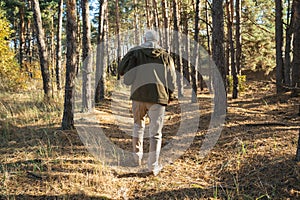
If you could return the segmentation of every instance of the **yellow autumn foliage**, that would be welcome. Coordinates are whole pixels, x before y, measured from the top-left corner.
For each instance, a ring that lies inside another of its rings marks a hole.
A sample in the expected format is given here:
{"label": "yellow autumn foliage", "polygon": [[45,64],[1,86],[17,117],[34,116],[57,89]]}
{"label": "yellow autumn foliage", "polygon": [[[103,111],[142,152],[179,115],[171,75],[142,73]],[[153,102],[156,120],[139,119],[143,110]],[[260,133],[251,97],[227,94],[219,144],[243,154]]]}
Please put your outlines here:
{"label": "yellow autumn foliage", "polygon": [[0,90],[4,90],[11,91],[19,89],[24,89],[26,86],[26,79],[27,79],[25,74],[20,68],[16,60],[15,55],[15,54],[10,47],[10,41],[9,39],[11,35],[12,31],[10,28],[10,24],[9,23],[1,12],[0,13]]}

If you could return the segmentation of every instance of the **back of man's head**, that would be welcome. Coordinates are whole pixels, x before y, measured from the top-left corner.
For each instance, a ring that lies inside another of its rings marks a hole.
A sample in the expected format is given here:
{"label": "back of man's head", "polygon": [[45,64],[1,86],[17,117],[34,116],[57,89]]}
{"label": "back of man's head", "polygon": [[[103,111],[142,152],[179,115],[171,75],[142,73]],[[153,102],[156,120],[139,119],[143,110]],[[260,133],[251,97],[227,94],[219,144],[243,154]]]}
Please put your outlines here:
{"label": "back of man's head", "polygon": [[156,31],[152,30],[147,30],[145,33],[144,37],[146,42],[157,42],[158,40],[158,35]]}

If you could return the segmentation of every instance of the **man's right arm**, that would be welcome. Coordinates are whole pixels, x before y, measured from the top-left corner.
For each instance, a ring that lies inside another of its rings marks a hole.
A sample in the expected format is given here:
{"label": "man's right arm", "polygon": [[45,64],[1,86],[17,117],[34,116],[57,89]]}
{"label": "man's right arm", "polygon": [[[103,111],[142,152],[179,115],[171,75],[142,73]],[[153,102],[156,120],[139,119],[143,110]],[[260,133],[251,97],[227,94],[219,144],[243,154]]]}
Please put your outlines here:
{"label": "man's right arm", "polygon": [[119,64],[118,67],[118,73],[121,77],[122,76],[128,71],[129,71],[129,63],[131,56],[132,58],[131,52],[128,52],[122,59]]}
{"label": "man's right arm", "polygon": [[137,64],[135,54],[134,56],[134,51],[130,50],[124,57],[121,61],[118,67],[118,72],[120,76],[123,76],[124,74],[124,83],[127,85],[131,85],[133,82],[135,78],[135,74],[136,70],[133,68],[135,68]]}

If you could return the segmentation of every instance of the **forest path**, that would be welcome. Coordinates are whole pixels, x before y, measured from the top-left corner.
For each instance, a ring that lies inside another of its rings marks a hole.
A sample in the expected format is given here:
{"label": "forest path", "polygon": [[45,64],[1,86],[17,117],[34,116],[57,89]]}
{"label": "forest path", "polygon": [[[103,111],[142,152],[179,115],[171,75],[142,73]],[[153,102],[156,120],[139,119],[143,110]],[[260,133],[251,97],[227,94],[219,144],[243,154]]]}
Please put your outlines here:
{"label": "forest path", "polygon": [[[63,131],[59,129],[61,121],[60,111],[44,104],[36,105],[36,100],[21,98],[25,94],[1,95],[1,114],[0,126],[2,133],[0,148],[0,199],[6,199],[10,197],[18,199],[99,199],[103,198],[114,199],[182,199],[250,199],[262,198],[277,199],[300,199],[300,164],[294,161],[296,150],[300,120],[298,109],[300,98],[291,98],[289,93],[275,95],[275,84],[269,81],[262,82],[248,82],[245,90],[237,100],[228,99],[228,111],[222,132],[215,145],[204,158],[199,152],[207,136],[212,110],[211,96],[205,90],[199,93],[198,103],[199,109],[189,109],[186,116],[182,117],[182,107],[179,101],[172,102],[167,108],[163,133],[163,147],[167,147],[172,141],[187,144],[188,148],[179,152],[178,156],[173,157],[162,154],[163,158],[170,158],[158,176],[147,176],[121,167],[125,163],[112,161],[103,159],[116,154],[112,154],[117,148],[130,152],[132,123],[131,104],[128,98],[128,93],[123,90],[112,94],[111,98],[102,102],[90,116],[80,116],[91,120],[83,127],[95,134],[87,135],[86,141],[109,150],[107,154],[97,154],[98,148],[94,154],[89,151],[78,131]],[[191,123],[186,125],[195,125],[193,120],[199,116],[195,135],[184,135],[194,140],[185,140],[177,135],[184,120]],[[148,141],[146,137],[145,142],[145,152],[148,152]],[[116,148],[107,147],[106,144],[113,144]],[[102,138],[97,137],[102,134]]]}
{"label": "forest path", "polygon": [[[170,198],[174,195],[179,198],[187,196],[191,198],[198,198],[206,194],[217,185],[223,189],[223,196],[238,196],[243,194],[258,198],[262,195],[269,195],[276,186],[276,197],[281,195],[288,196],[296,196],[300,194],[300,181],[299,166],[293,160],[295,153],[300,125],[300,118],[297,112],[299,104],[299,98],[290,98],[289,94],[274,95],[275,86],[268,82],[252,82],[238,100],[228,99],[228,112],[222,133],[216,145],[204,159],[199,153],[208,130],[212,111],[212,97],[206,92],[201,92],[198,99],[200,115],[198,129],[193,142],[184,154],[170,164],[166,166],[159,176],[156,181],[160,187],[147,186],[146,182],[154,179],[119,171],[123,187],[128,188],[126,195],[138,197],[145,197]],[[117,115],[123,124],[118,119],[102,125],[108,134],[105,134],[123,148],[131,150],[131,137],[126,134],[120,135],[118,131],[113,131],[119,129],[130,132],[132,124],[130,109],[130,103],[128,100],[123,102],[111,103],[112,109],[124,114]],[[172,102],[167,109],[164,131],[163,144],[167,144],[175,135],[180,125],[180,102]],[[144,183],[142,188],[131,182]],[[289,190],[286,184],[290,185],[295,184]],[[103,106],[100,110],[106,110],[107,106]],[[128,98],[125,94],[121,99]],[[102,120],[109,119],[103,116]],[[114,111],[106,114],[114,114]],[[147,140],[145,146],[147,152]],[[134,191],[139,191],[137,195]],[[277,188],[278,183],[281,187]],[[195,188],[203,188],[198,190]]]}

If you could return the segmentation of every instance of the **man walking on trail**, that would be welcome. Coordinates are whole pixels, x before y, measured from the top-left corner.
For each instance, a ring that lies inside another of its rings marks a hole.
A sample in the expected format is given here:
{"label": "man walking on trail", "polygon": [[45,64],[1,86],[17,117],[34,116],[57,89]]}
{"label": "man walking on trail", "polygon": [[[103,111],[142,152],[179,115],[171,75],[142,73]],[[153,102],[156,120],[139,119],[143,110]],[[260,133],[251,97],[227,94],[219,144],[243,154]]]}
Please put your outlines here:
{"label": "man walking on trail", "polygon": [[176,83],[176,77],[174,63],[172,57],[158,45],[158,37],[156,31],[150,30],[145,32],[144,39],[145,43],[131,49],[124,57],[121,61],[118,67],[118,72],[120,76],[124,76],[124,83],[127,85],[131,85],[131,93],[132,107],[134,122],[132,143],[133,145],[133,150],[136,161],[141,165],[143,154],[143,141],[145,125],[145,117],[147,113],[150,120],[149,128],[150,142],[148,162],[148,170],[156,176],[161,171],[162,167],[159,161],[159,157],[161,149],[162,139],[162,131],[165,111],[165,107],[172,99],[173,93]]}

